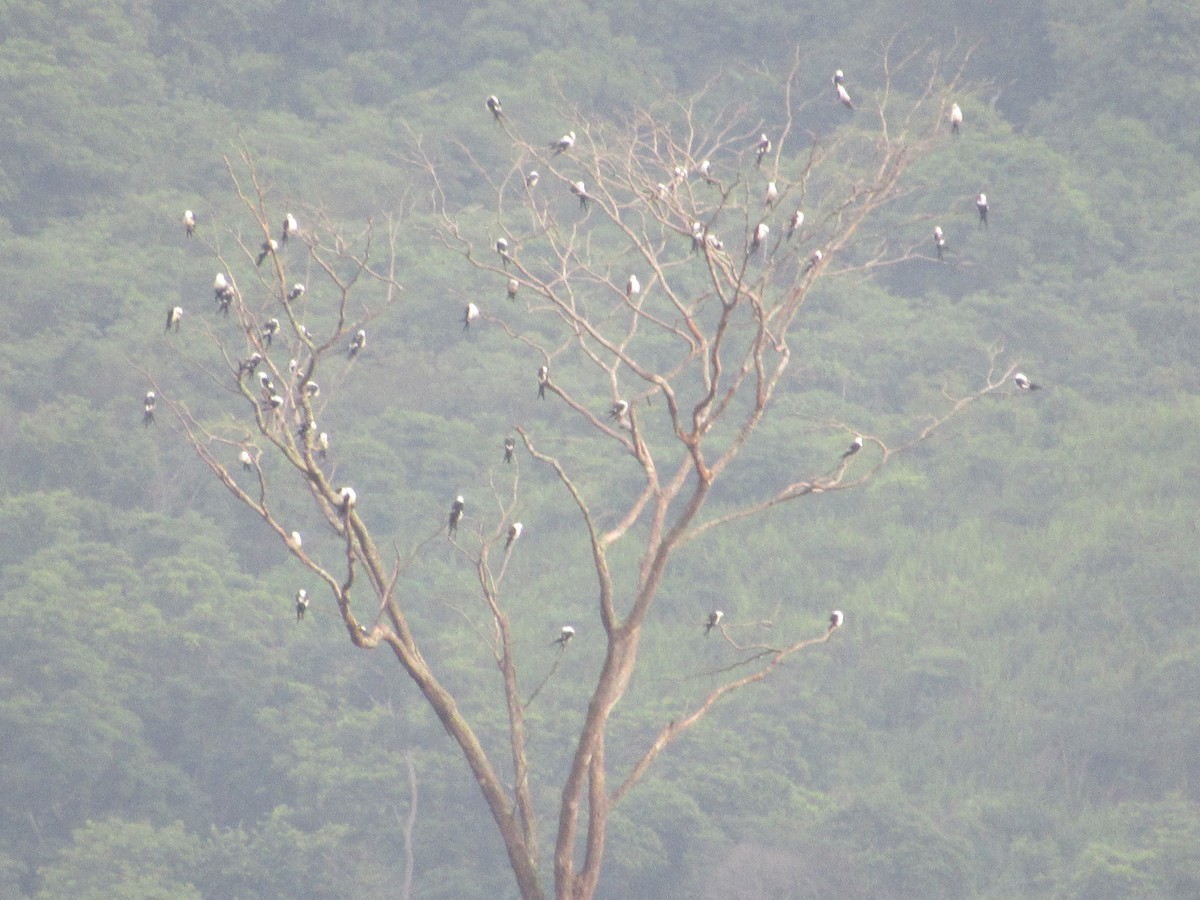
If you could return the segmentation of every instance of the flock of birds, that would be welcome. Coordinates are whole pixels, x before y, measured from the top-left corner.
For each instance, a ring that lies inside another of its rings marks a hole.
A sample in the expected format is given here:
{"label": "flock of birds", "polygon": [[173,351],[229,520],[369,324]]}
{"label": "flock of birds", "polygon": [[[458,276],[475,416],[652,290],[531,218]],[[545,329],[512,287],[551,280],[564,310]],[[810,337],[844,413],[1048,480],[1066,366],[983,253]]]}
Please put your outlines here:
{"label": "flock of birds", "polygon": [[[267,238],[254,262],[258,266],[300,232],[299,223],[290,211],[283,219],[279,239]],[[237,291],[230,278],[223,272],[218,272],[212,285],[219,312],[227,316]],[[257,372],[265,409],[278,410],[285,404],[268,372]],[[458,494],[450,506],[447,535],[453,540],[465,515],[466,499]],[[708,246],[717,250],[723,249],[720,240],[708,234],[702,223],[693,223],[693,252]],[[848,110],[856,109],[840,68],[832,76],[837,101]],[[350,486],[338,490],[338,513],[344,520],[357,503],[357,494]],[[765,247],[771,228],[761,221],[751,235],[748,251],[751,256]],[[570,153],[576,142],[576,133],[570,130],[548,146],[555,156]],[[950,106],[948,119],[952,136],[960,136],[964,114],[957,101]],[[262,344],[268,349],[281,326],[279,320],[271,317],[259,332]],[[625,427],[630,403],[618,398],[609,409],[609,417]],[[366,348],[367,334],[360,328],[351,338],[348,348],[349,359],[357,357]],[[255,352],[239,365],[238,378],[254,375],[264,356]],[[144,395],[144,426],[154,424],[157,395],[152,389]],[[175,305],[168,310],[165,331],[179,332],[185,310]],[[592,200],[583,181],[569,182],[569,188],[585,211]],[[764,132],[754,147],[756,169],[773,147],[769,136]],[[986,194],[980,191],[975,200],[980,228],[987,228],[989,206]],[[309,607],[308,592],[302,587],[295,596],[296,621],[302,621]],[[328,432],[320,432],[314,442],[314,457],[324,460],[330,447]],[[947,246],[943,228],[934,226],[933,239],[937,259],[942,262]],[[507,239],[500,237],[494,245],[506,271],[513,259]],[[1020,371],[1012,376],[1019,391],[1033,392],[1042,388]],[[575,636],[575,628],[565,624],[552,644],[562,651]],[[187,239],[193,237],[199,224],[195,211],[187,209],[182,219]],[[258,464],[258,456],[243,446],[238,456],[244,471],[252,471]],[[702,625],[706,636],[715,628],[721,628],[724,612],[715,608]],[[463,315],[464,331],[482,315],[477,303],[467,302]],[[525,529],[520,521],[510,524],[504,548],[508,553]],[[768,182],[765,194],[765,209],[773,209],[781,194],[774,180]],[[840,457],[843,463],[863,449],[864,436],[857,434]],[[804,222],[804,213],[797,208],[789,220],[786,237],[789,241]],[[544,399],[550,371],[545,364],[537,372],[538,398]],[[495,94],[484,101],[498,123],[504,118],[502,104]],[[643,290],[636,274],[630,274],[625,285],[626,298],[633,298]],[[844,612],[834,609],[829,616],[827,634],[831,634],[844,623]],[[823,250],[816,249],[807,260],[801,274],[806,274],[824,259]],[[714,183],[710,160],[704,159],[695,170],[706,182]],[[504,463],[513,462],[516,440],[510,435],[504,439]],[[298,282],[286,293],[288,303],[303,297],[307,287]],[[507,282],[507,297],[514,300],[520,288],[520,280],[511,276]],[[541,176],[533,169],[523,177],[527,190],[536,187]],[[302,387],[311,399],[319,394],[320,387],[310,379]],[[303,537],[293,530],[288,543],[299,550]],[[676,168],[675,176],[687,178],[687,171]],[[315,427],[311,422],[301,425],[302,431]],[[293,359],[290,369],[295,376],[298,366]],[[660,195],[668,189],[660,183],[658,190]]]}

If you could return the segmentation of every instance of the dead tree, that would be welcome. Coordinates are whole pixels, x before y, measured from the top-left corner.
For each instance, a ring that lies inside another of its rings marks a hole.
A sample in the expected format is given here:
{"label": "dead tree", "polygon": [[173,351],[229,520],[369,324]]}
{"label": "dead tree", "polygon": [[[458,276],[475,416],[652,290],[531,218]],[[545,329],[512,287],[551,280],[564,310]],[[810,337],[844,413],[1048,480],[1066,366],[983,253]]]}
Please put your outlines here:
{"label": "dead tree", "polygon": [[[570,113],[571,147],[547,145],[552,135],[524,135],[512,104],[489,139],[510,141],[512,166],[498,177],[476,164],[478,177],[493,190],[493,232],[481,235],[463,216],[440,175],[445,164],[414,139],[410,159],[429,186],[441,240],[480,281],[509,296],[483,312],[477,327],[501,327],[531,361],[529,385],[568,409],[580,429],[610,443],[641,483],[635,495],[615,510],[617,492],[589,492],[533,423],[515,423],[526,453],[559,483],[588,533],[605,654],[561,791],[553,842],[554,894],[560,898],[590,898],[597,888],[610,814],[671,743],[732,692],[769,677],[784,660],[835,635],[822,618],[807,634],[765,635],[743,643],[721,625],[729,659],[715,688],[692,698],[689,711],[664,725],[632,764],[616,772],[605,757],[609,720],[637,665],[640,638],[674,554],[693,540],[788,502],[856,488],[1003,385],[1013,372],[992,348],[968,386],[943,386],[944,403],[899,439],[871,432],[867,423],[821,420],[831,446],[829,460],[801,477],[787,469],[758,497],[709,503],[714,487],[737,463],[782,392],[807,299],[827,278],[868,277],[872,271],[929,256],[926,219],[911,200],[921,187],[906,178],[915,164],[949,143],[945,114],[961,78],[926,48],[899,59],[885,46],[874,96],[860,87],[853,122],[818,138],[799,129],[830,96],[799,97],[800,61],[785,78],[774,121],[751,120],[742,106],[716,106],[714,85],[689,99],[669,99],[617,122]],[[388,647],[460,749],[494,818],[522,897],[545,897],[526,736],[528,704],[545,683],[523,689],[502,589],[510,549],[494,567],[493,555],[509,532],[519,478],[499,506],[495,525],[456,545],[474,565],[508,718],[506,763],[495,760],[422,651],[395,591],[406,560],[386,560],[357,509],[327,472],[315,399],[303,387],[327,370],[346,373],[358,329],[393,305],[400,293],[392,239],[376,261],[378,228],[348,240],[314,210],[300,230],[315,269],[342,297],[337,312],[314,329],[298,312],[282,255],[271,248],[269,200],[244,157],[249,186],[230,170],[253,226],[236,251],[272,261],[234,297],[240,344],[220,344],[222,366],[207,369],[214,384],[232,391],[240,412],[234,420],[205,421],[163,383],[151,385],[176,416],[200,458],[236,499],[260,516],[286,549],[328,587],[351,641],[360,648]],[[335,568],[313,560],[279,515],[256,455],[252,489],[231,473],[230,456],[250,443],[283,459],[345,545]],[[638,541],[635,588],[622,594],[610,569],[610,551],[622,541]],[[279,367],[286,356],[298,360],[298,376]],[[351,604],[351,594],[365,593],[375,602]],[[477,158],[462,146],[459,166]]]}

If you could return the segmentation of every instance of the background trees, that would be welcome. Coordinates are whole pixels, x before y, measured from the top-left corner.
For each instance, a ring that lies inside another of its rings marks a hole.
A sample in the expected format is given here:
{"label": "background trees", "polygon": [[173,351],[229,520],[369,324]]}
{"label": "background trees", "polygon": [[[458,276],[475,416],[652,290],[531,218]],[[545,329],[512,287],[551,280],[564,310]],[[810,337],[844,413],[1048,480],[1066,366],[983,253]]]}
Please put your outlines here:
{"label": "background trees", "polygon": [[[318,32],[296,9],[222,29],[191,7],[160,7],[135,22],[118,9],[12,9],[4,45],[0,255],[5,275],[2,445],[3,653],[0,729],[16,751],[3,764],[1,882],[29,895],[52,890],[62,869],[104,873],[77,851],[162,839],[144,877],[218,896],[236,875],[242,896],[279,892],[260,862],[270,846],[333,848],[337,891],[363,895],[404,876],[399,830],[411,797],[404,758],[413,759],[420,797],[413,845],[418,891],[493,896],[511,887],[476,796],[436,722],[398,688],[381,654],[345,653],[344,629],[325,610],[294,627],[297,570],[262,540],[261,521],[235,513],[161,432],[140,429],[141,368],[175,377],[160,327],[167,306],[185,305],[185,326],[211,324],[211,261],[183,241],[176,218],[187,205],[202,212],[202,235],[236,219],[220,157],[247,143],[275,201],[293,208],[315,195],[335,221],[360,223],[383,208],[406,209],[400,172],[406,120],[434,156],[454,137],[475,148],[486,131],[489,169],[506,172],[510,159],[479,98],[496,90],[526,133],[548,141],[567,124],[542,101],[548,79],[588,118],[624,117],[630,104],[650,105],[658,79],[686,95],[725,61],[753,59],[785,69],[797,38],[778,26],[796,16],[765,5],[695,17],[663,6],[607,17],[581,6],[507,8],[449,24],[438,7],[414,21],[348,6]],[[976,895],[1085,895],[1115,872],[1168,895],[1189,877],[1177,843],[1188,835],[1194,741],[1188,713],[1195,627],[1189,562],[1196,554],[1189,438],[1195,431],[1195,306],[1187,289],[1196,160],[1185,132],[1146,100],[1122,102],[1079,68],[1067,35],[1112,11],[1033,3],[994,22],[982,8],[944,26],[985,38],[967,74],[996,86],[964,104],[968,129],[928,183],[971,187],[930,193],[928,213],[950,210],[953,266],[898,266],[873,285],[828,277],[806,305],[805,342],[791,368],[820,379],[796,401],[838,410],[838,420],[877,422],[929,408],[919,364],[934,349],[1001,342],[1051,386],[1034,404],[983,403],[952,441],[931,441],[864,491],[774,511],[740,541],[719,533],[682,551],[655,604],[663,619],[699,620],[718,602],[731,618],[758,622],[790,599],[799,616],[852,606],[854,628],[686,735],[655,763],[654,778],[611,816],[603,891],[696,896],[748,859],[766,884],[836,838],[863,884],[918,895],[929,882],[880,878],[886,861],[934,877],[917,849],[873,840],[893,813],[969,840],[970,856],[947,855]],[[418,534],[445,515],[446,485],[499,464],[496,439],[523,409],[506,400],[508,379],[527,384],[533,372],[495,327],[471,333],[471,358],[462,355],[461,302],[428,246],[426,221],[413,220],[398,244],[404,311],[371,337],[406,349],[385,368],[366,356],[340,395],[373,424],[369,435],[341,427],[340,460],[377,459],[368,471],[338,470],[365,497],[404,493],[407,503],[372,509],[372,528]],[[677,710],[652,685],[686,677],[684,651],[653,629],[642,640],[644,671],[618,709],[612,754],[635,754]],[[508,574],[519,613],[554,636],[582,573],[522,570],[525,558],[567,555],[580,533],[530,528]],[[800,93],[824,98],[834,65],[859,78],[885,24],[925,13],[892,4],[852,21],[812,16],[811,78]],[[1188,59],[1145,52],[1155,7],[1121,28],[1091,29],[1097,57],[1143,59],[1137,73],[1154,91],[1172,91],[1192,74]],[[427,561],[413,589],[450,599],[473,595],[472,575],[448,552]],[[552,523],[557,496],[524,465],[522,520]],[[464,677],[490,663],[478,644],[445,632],[443,666]],[[544,755],[565,740],[545,692],[534,705]],[[597,664],[580,641],[555,677],[566,688]],[[768,416],[762,458],[793,453],[794,436]],[[969,197],[985,185],[993,203],[993,229],[974,231]],[[809,865],[814,894],[846,887],[843,875]],[[434,402],[411,388],[420,372],[447,388]],[[865,334],[874,342],[857,367],[846,362]],[[177,849],[196,843],[205,851],[199,870]],[[730,490],[756,487],[755,470],[727,482]],[[114,750],[77,758],[80,740]],[[563,690],[561,709],[583,709],[582,698]]]}

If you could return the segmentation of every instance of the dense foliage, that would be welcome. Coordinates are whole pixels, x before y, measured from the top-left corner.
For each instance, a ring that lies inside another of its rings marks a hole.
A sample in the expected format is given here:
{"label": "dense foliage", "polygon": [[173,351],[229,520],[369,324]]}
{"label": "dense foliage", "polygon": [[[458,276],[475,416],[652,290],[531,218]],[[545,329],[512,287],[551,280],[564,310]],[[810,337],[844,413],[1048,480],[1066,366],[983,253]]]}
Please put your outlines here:
{"label": "dense foliage", "polygon": [[[996,399],[862,491],[795,504],[687,549],[664,586],[641,663],[658,678],[687,682],[722,662],[699,624],[719,604],[731,621],[821,621],[831,606],[848,612],[839,638],[728,705],[669,751],[613,820],[604,897],[1179,897],[1200,895],[1200,741],[1196,596],[1200,319],[1195,303],[1200,138],[1186,115],[1200,81],[1197,14],[1184,3],[956,3],[958,20],[897,0],[849,12],[742,3],[347,3],[5,3],[0,63],[0,269],[4,290],[0,395],[0,895],[49,897],[357,897],[401,894],[411,850],[413,897],[509,896],[512,880],[472,779],[437,723],[383,655],[356,652],[318,596],[302,624],[291,610],[299,571],[209,480],[168,427],[142,428],[143,369],[178,373],[177,349],[211,317],[212,260],[178,220],[192,206],[207,240],[241,221],[222,157],[248,147],[277,202],[323,209],[347,223],[393,213],[409,225],[401,243],[405,296],[342,391],[365,428],[337,422],[354,484],[377,501],[375,528],[398,539],[437,531],[454,492],[485,494],[507,424],[534,411],[529,363],[495,334],[461,332],[462,272],[434,245],[407,183],[406,145],[464,141],[483,162],[502,155],[482,98],[491,92],[552,138],[570,121],[570,107],[615,116],[667,89],[690,92],[721,69],[733,95],[748,66],[783,67],[799,41],[812,93],[826,91],[832,68],[869,72],[900,21],[938,41],[976,41],[963,136],[924,173],[930,211],[948,209],[949,263],[909,262],[870,282],[842,279],[815,300],[796,387],[756,465],[808,465],[812,421],[832,415],[884,434],[939,390],[946,365],[965,375],[1000,341],[1046,389]],[[576,727],[597,660],[586,639],[590,584],[570,561],[584,543],[549,485],[528,494],[517,570],[529,659],[572,617],[581,634],[540,698],[531,755],[547,760]],[[437,598],[421,626],[444,633],[438,666],[480,709],[499,699],[469,692],[488,655],[452,612],[472,598],[470,573],[438,542],[405,573],[413,595]],[[680,711],[636,682],[616,713],[625,734],[647,734]],[[181,337],[163,338],[162,317],[176,303],[187,309]],[[990,195],[991,228],[976,228],[973,196]]]}

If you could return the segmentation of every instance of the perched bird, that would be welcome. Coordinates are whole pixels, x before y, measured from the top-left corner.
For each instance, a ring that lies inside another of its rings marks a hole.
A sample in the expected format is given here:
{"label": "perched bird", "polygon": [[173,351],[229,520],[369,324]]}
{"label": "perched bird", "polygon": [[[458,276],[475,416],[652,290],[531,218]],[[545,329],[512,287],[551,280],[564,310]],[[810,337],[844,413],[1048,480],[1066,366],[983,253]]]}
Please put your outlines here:
{"label": "perched bird", "polygon": [[525,177],[525,186],[531,190],[536,187],[540,177],[539,173],[535,170],[531,170]]}
{"label": "perched bird", "polygon": [[239,377],[244,374],[248,373],[252,374],[263,359],[261,354],[255,352],[247,359],[239,363]]}
{"label": "perched bird", "polygon": [[327,458],[327,456],[330,444],[329,437],[327,432],[321,432],[318,437],[317,441],[314,448],[316,458],[323,460]]}
{"label": "perched bird", "polygon": [[234,293],[233,287],[224,272],[218,272],[215,277],[213,283],[214,297],[218,302],[226,302],[233,299]]}
{"label": "perched bird", "polygon": [[847,108],[853,110],[855,107],[843,83],[844,77],[843,71],[839,69],[834,72],[833,81],[838,100]]}
{"label": "perched bird", "polygon": [[706,183],[711,184],[715,181],[711,173],[711,162],[707,159],[703,159],[697,168],[698,173]]}
{"label": "perched bird", "polygon": [[274,392],[274,386],[270,374],[266,372],[260,372],[259,377],[260,387],[268,394]]}
{"label": "perched bird", "polygon": [[183,218],[183,223],[185,227],[185,234],[188,238],[192,237],[196,229],[197,223],[197,219],[192,209],[186,209]]}
{"label": "perched bird", "polygon": [[267,239],[261,246],[261,251],[256,260],[256,266],[261,266],[267,255],[278,251],[278,242],[273,239]]}
{"label": "perched bird", "polygon": [[550,148],[555,150],[555,156],[571,149],[575,143],[576,137],[574,130],[562,136],[557,141],[550,144]]}
{"label": "perched bird", "polygon": [[779,193],[775,181],[769,181],[767,187],[765,197],[765,205],[767,209],[772,208],[779,195]]}
{"label": "perched bird", "polygon": [[465,309],[463,317],[464,326],[464,330],[469,329],[471,321],[480,317],[481,313],[477,305],[472,302],[468,302]]}
{"label": "perched bird", "polygon": [[463,495],[458,495],[452,504],[449,516],[448,534],[452,536],[456,535],[459,524],[463,517],[465,506],[465,501]]}
{"label": "perched bird", "polygon": [[506,463],[512,463],[514,457],[515,445],[515,438],[511,436],[507,436],[504,440],[504,454],[503,461]]}
{"label": "perched bird", "polygon": [[239,455],[239,459],[242,465],[244,471],[251,471],[254,465],[254,461],[253,457],[248,449],[243,448]]}
{"label": "perched bird", "polygon": [[985,193],[980,192],[977,197],[975,202],[980,216],[980,227],[986,227],[988,224],[988,201]]}
{"label": "perched bird", "polygon": [[801,210],[797,209],[789,222],[789,228],[786,236],[789,241],[803,223],[804,219],[804,214]]}
{"label": "perched bird", "polygon": [[284,398],[277,394],[272,394],[267,399],[267,405],[272,410],[278,410],[282,408],[285,402]]}
{"label": "perched bird", "polygon": [[625,289],[626,291],[627,299],[641,292],[641,286],[636,274],[631,274],[627,280]]}
{"label": "perched bird", "polygon": [[694,254],[699,252],[704,246],[706,229],[704,223],[697,221],[693,221],[691,230],[692,240],[692,251]]}
{"label": "perched bird", "polygon": [[292,214],[287,213],[282,223],[280,243],[286,245],[290,237],[298,233],[299,229],[298,222]]}
{"label": "perched bird", "polygon": [[289,545],[296,550],[302,549],[302,535],[297,531],[292,531],[289,538]]}
{"label": "perched bird", "polygon": [[1019,389],[1027,391],[1032,391],[1041,389],[1041,385],[1030,381],[1022,372],[1017,372],[1013,377],[1014,382]]}
{"label": "perched bird", "polygon": [[933,234],[936,252],[938,260],[943,260],[943,256],[946,245],[943,231],[940,226],[935,226]]}
{"label": "perched bird", "polygon": [[667,202],[670,198],[670,190],[666,184],[659,182],[651,196],[661,202]]}
{"label": "perched bird", "polygon": [[585,183],[582,181],[572,182],[570,188],[571,192],[579,197],[580,207],[585,210],[588,208],[588,201],[591,199],[587,193]]}
{"label": "perched bird", "polygon": [[509,278],[507,285],[507,296],[510,301],[516,298],[519,288],[519,281],[514,278]]}
{"label": "perched bird", "polygon": [[515,522],[510,525],[506,542],[505,548],[507,551],[520,536],[523,530],[523,524],[519,522]]}
{"label": "perched bird", "polygon": [[810,256],[803,270],[802,274],[806,274],[816,267],[820,263],[823,258],[823,251],[817,248]]}
{"label": "perched bird", "polygon": [[304,387],[305,394],[312,400],[320,396],[320,385],[315,381],[310,380],[305,382]]}
{"label": "perched bird", "polygon": [[355,491],[352,487],[344,486],[338,491],[339,503],[339,513],[344,519],[351,509],[355,507],[357,500],[357,496]]}
{"label": "perched bird", "polygon": [[551,645],[558,645],[561,651],[571,640],[575,635],[575,629],[569,625],[564,625],[561,630],[559,637]]}
{"label": "perched bird", "polygon": [[721,610],[713,610],[709,616],[705,628],[705,635],[707,636],[715,626],[717,627],[724,614]]}
{"label": "perched bird", "polygon": [[306,288],[304,284],[300,283],[295,283],[286,296],[288,301],[291,302],[297,300],[304,295]]}
{"label": "perched bird", "polygon": [[506,269],[511,258],[509,251],[509,243],[505,238],[501,237],[495,242],[495,250],[501,258]]}
{"label": "perched bird", "polygon": [[297,429],[297,436],[303,441],[308,435],[314,431],[316,427],[316,423],[310,418],[300,424]]}
{"label": "perched bird", "polygon": [[849,447],[841,456],[843,460],[856,454],[862,449],[864,441],[861,435],[856,435]]}
{"label": "perched bird", "polygon": [[301,589],[297,591],[296,600],[296,609],[297,621],[301,621],[304,617],[309,605],[309,598],[305,589]]}
{"label": "perched bird", "polygon": [[280,331],[280,321],[276,318],[271,318],[265,324],[261,331],[262,336],[266,346],[270,347],[274,336]]}
{"label": "perched bird", "polygon": [[620,399],[613,403],[610,409],[609,417],[622,423],[629,408],[629,402]]}
{"label": "perched bird", "polygon": [[842,611],[838,610],[833,610],[830,615],[828,632],[831,633],[842,625],[844,620],[844,615]]}
{"label": "perched bird", "polygon": [[491,95],[486,100],[486,107],[492,112],[495,122],[499,123],[503,115],[500,99],[495,95]]}
{"label": "perched bird", "polygon": [[684,167],[679,165],[673,166],[673,179],[674,183],[681,183],[687,180],[689,176],[688,170]]}
{"label": "perched bird", "polygon": [[548,381],[548,367],[544,365],[538,369],[538,398],[545,400],[545,392]]}
{"label": "perched bird", "polygon": [[168,311],[165,331],[169,331],[173,329],[178,333],[183,315],[183,309],[179,306],[175,306]]}
{"label": "perched bird", "polygon": [[766,154],[770,152],[772,145],[770,140],[766,134],[762,133],[759,141],[756,147],[756,168],[760,166],[762,161]]}
{"label": "perched bird", "polygon": [[761,249],[765,252],[765,244],[770,232],[769,226],[765,223],[758,223],[751,241],[750,250],[751,255]]}
{"label": "perched bird", "polygon": [[348,352],[351,359],[355,358],[365,347],[367,338],[365,329],[359,329],[351,340]]}
{"label": "perched bird", "polygon": [[720,251],[723,249],[723,242],[715,235],[709,233],[706,237],[706,245],[713,250]]}
{"label": "perched bird", "polygon": [[963,121],[963,113],[961,108],[958,103],[953,103],[949,113],[949,118],[952,134],[959,137],[961,125]]}
{"label": "perched bird", "polygon": [[154,423],[155,419],[155,408],[157,400],[155,391],[148,391],[145,396],[144,401],[144,419],[143,417],[144,427]]}

